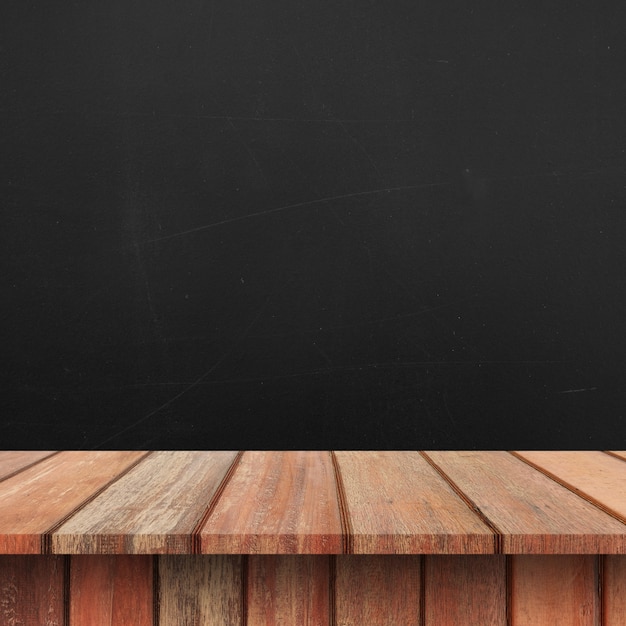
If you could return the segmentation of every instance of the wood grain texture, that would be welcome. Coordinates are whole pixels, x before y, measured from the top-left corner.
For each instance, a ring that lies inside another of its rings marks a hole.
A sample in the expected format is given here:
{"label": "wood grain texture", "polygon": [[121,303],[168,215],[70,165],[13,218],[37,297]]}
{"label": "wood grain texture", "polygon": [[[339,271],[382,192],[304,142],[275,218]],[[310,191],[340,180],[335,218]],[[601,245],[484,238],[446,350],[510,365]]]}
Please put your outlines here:
{"label": "wood grain texture", "polygon": [[33,554],[42,552],[44,535],[50,529],[60,522],[79,506],[144,456],[146,452],[84,452],[70,451],[54,455],[0,483],[0,553]]}
{"label": "wood grain texture", "polygon": [[342,532],[340,512],[331,455],[327,452],[245,452],[242,457],[234,474],[226,486],[216,506],[199,534],[202,553],[312,553],[321,554],[342,552]]}
{"label": "wood grain texture", "polygon": [[247,626],[328,626],[330,611],[330,557],[321,555],[252,555],[248,557]]}
{"label": "wood grain texture", "polygon": [[599,506],[622,520],[626,522],[626,462],[599,451],[574,452],[564,451],[539,452],[535,451],[516,452],[516,454],[573,491],[595,503]]}
{"label": "wood grain texture", "polygon": [[73,556],[70,562],[70,602],[69,606],[70,624],[74,626],[153,626],[153,558],[148,556],[121,555],[117,556]]}
{"label": "wood grain texture", "polygon": [[106,554],[125,553],[129,554],[192,553],[192,533],[204,514],[221,482],[235,459],[237,452],[155,452],[86,506],[51,535],[52,552],[75,554]]}
{"label": "wood grain texture", "polygon": [[55,453],[51,451],[0,451],[0,481],[41,460]]}
{"label": "wood grain texture", "polygon": [[511,581],[511,626],[599,626],[600,622],[597,557],[576,555],[517,555],[512,558]]}
{"label": "wood grain texture", "polygon": [[64,557],[54,556],[17,556],[1,555],[0,560],[0,626],[65,626],[64,611]]}
{"label": "wood grain texture", "polygon": [[626,551],[626,527],[604,512],[510,454],[503,452],[427,452],[428,457],[446,474],[501,533],[501,550],[505,553],[538,554],[605,553],[622,553]]}
{"label": "wood grain texture", "polygon": [[355,553],[476,553],[493,553],[495,549],[494,534],[424,459],[417,452],[335,452],[344,488],[352,531],[351,551]]}
{"label": "wood grain texture", "polygon": [[468,555],[425,556],[424,579],[424,626],[506,626],[506,564],[505,557],[500,555]]}
{"label": "wood grain texture", "polygon": [[339,555],[335,562],[335,626],[420,626],[420,557],[412,555]]}
{"label": "wood grain texture", "polygon": [[160,608],[159,626],[243,626],[242,556],[232,555],[168,555],[159,557],[159,586]]}
{"label": "wood grain texture", "polygon": [[602,594],[603,620],[603,626],[623,626],[626,622],[626,556],[620,555],[608,555],[602,558],[603,566]]}

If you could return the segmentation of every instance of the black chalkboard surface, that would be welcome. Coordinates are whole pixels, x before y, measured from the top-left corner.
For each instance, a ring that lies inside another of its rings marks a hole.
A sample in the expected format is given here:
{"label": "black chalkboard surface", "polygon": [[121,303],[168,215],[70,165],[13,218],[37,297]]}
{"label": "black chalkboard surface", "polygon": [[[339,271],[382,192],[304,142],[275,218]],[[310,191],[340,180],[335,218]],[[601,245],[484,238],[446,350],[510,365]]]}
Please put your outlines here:
{"label": "black chalkboard surface", "polygon": [[225,448],[248,449],[620,448],[626,441],[624,240],[626,233],[626,8],[572,0],[548,2],[369,0],[113,0],[52,3],[4,1],[2,33],[2,378],[0,446],[4,448]]}

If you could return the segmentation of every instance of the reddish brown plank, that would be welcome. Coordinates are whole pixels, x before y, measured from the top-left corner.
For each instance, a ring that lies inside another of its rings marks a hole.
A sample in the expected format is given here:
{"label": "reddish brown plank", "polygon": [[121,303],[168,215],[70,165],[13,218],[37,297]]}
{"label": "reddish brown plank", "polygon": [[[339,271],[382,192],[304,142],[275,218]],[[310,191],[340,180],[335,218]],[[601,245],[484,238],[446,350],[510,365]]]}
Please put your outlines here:
{"label": "reddish brown plank", "polygon": [[525,451],[514,453],[573,491],[592,501],[605,510],[625,521],[626,521],[626,463],[622,460],[598,451]]}
{"label": "reddish brown plank", "polygon": [[512,557],[511,582],[511,626],[598,626],[600,622],[597,557],[586,555],[517,555]]}
{"label": "reddish brown plank", "polygon": [[501,533],[502,553],[548,554],[597,553],[621,553],[626,551],[626,526],[514,456],[505,452],[430,452],[426,453],[434,462]]}
{"label": "reddish brown plank", "polygon": [[342,527],[332,460],[329,452],[246,452],[200,533],[202,553],[333,553],[342,551]]}
{"label": "reddish brown plank", "polygon": [[38,626],[45,625],[64,626],[64,557],[39,555],[35,556],[15,556],[1,555],[0,560],[0,626]]}
{"label": "reddish brown plank", "polygon": [[55,453],[51,451],[0,451],[0,481],[28,467],[33,464],[46,458]]}
{"label": "reddish brown plank", "polygon": [[177,555],[177,556],[159,556],[160,606],[159,626],[239,626],[243,624],[242,557],[235,555]]}
{"label": "reddish brown plank", "polygon": [[70,451],[54,455],[0,483],[0,553],[40,553],[42,549],[43,535],[88,499],[144,456],[146,452],[86,452]]}
{"label": "reddish brown plank", "polygon": [[338,555],[336,559],[335,600],[336,624],[340,626],[420,626],[420,557],[413,555]]}
{"label": "reddish brown plank", "polygon": [[495,549],[494,534],[426,461],[416,452],[361,452],[336,452],[352,531],[352,552],[357,553],[493,553]]}
{"label": "reddish brown plank", "polygon": [[253,555],[248,558],[247,620],[247,626],[285,626],[289,625],[308,626],[328,626],[330,619],[329,567],[330,557],[319,555]]}
{"label": "reddish brown plank", "polygon": [[220,484],[237,456],[237,452],[178,452],[165,451],[154,453],[79,511],[53,534],[51,540],[52,552],[78,554],[123,554],[192,553],[192,533],[202,518]]}
{"label": "reddish brown plank", "polygon": [[505,557],[500,555],[468,555],[442,556],[425,556],[424,579],[424,626],[506,626],[506,564]]}
{"label": "reddish brown plank", "polygon": [[602,591],[603,613],[603,626],[623,626],[626,622],[626,556],[620,555],[608,555],[603,558],[603,576]]}
{"label": "reddish brown plank", "polygon": [[81,555],[70,557],[70,603],[69,608],[70,624],[96,626],[118,626],[122,624],[133,624],[133,626],[153,626],[153,558],[148,556],[87,556]]}

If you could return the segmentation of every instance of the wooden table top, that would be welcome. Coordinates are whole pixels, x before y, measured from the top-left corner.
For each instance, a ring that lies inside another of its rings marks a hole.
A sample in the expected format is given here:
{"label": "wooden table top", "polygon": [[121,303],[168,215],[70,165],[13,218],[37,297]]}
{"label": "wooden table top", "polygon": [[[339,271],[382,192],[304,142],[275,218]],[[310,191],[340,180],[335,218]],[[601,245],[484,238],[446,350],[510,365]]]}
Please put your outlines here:
{"label": "wooden table top", "polygon": [[26,452],[0,451],[0,554],[343,554],[626,554],[626,452],[567,452],[443,451],[438,452],[328,451],[287,452],[249,451],[100,451]]}

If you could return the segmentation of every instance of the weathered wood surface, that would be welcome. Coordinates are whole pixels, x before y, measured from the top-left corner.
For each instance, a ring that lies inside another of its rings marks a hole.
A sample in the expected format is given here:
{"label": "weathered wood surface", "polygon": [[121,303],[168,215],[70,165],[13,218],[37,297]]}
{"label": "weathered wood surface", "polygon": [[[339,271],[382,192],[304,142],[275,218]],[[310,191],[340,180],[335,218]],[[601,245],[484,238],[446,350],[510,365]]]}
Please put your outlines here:
{"label": "weathered wood surface", "polygon": [[235,472],[200,532],[201,551],[205,553],[342,553],[342,533],[341,518],[332,460],[329,452],[245,452],[242,457]]}
{"label": "weathered wood surface", "polygon": [[54,454],[52,451],[5,451],[0,454],[0,480],[3,480],[24,469]]}
{"label": "weathered wood surface", "polygon": [[622,460],[599,451],[582,452],[560,451],[556,452],[524,451],[515,454],[569,489],[580,495],[623,521],[626,521],[626,463]]}
{"label": "weathered wood surface", "polygon": [[43,551],[46,533],[66,518],[144,456],[146,452],[62,452],[32,466],[0,483],[0,553],[26,553],[35,554]]}
{"label": "weathered wood surface", "polygon": [[589,555],[552,556],[542,555],[520,555],[512,558],[511,579],[511,596],[510,613],[512,626],[594,626],[600,626],[600,605],[598,575],[598,557]]}
{"label": "weathered wood surface", "polygon": [[421,557],[414,555],[340,555],[334,560],[335,574],[335,613],[337,626],[420,626],[421,605]]}
{"label": "weathered wood surface", "polygon": [[127,452],[92,452],[26,453],[0,452],[0,465],[8,474],[0,482],[0,554],[56,553],[61,554],[409,554],[626,554],[626,460],[616,452],[294,452]]}
{"label": "weathered wood surface", "polygon": [[424,626],[503,626],[507,626],[506,609],[506,566],[505,557],[500,555],[453,555],[448,556],[425,556],[424,577],[425,581],[424,604]]}
{"label": "weathered wood surface", "polygon": [[244,595],[242,563],[245,557],[234,555],[168,555],[158,557],[159,583],[159,626],[243,626]]}
{"label": "weathered wood surface", "polygon": [[330,588],[330,557],[321,555],[252,555],[247,558],[248,565],[247,578],[247,626],[285,626],[289,625],[310,626],[328,626],[331,609]]}
{"label": "weathered wood surface", "polygon": [[80,555],[72,558],[70,562],[69,609],[70,624],[90,626],[118,626],[122,624],[133,624],[133,626],[153,626],[153,613],[154,607],[153,588],[154,582],[152,565],[154,557],[126,555],[113,556],[103,555]]}
{"label": "weathered wood surface", "polygon": [[126,553],[130,554],[189,553],[193,551],[192,534],[210,505],[213,497],[236,457],[237,452],[155,452],[98,497],[88,504],[52,534],[52,551],[58,553]]}
{"label": "weathered wood surface", "polygon": [[350,551],[356,553],[494,553],[494,534],[423,458],[416,452],[337,452],[336,456],[342,480],[351,530]]}
{"label": "weathered wood surface", "polygon": [[626,551],[626,526],[571,491],[507,452],[427,452],[427,456],[454,482],[470,503],[489,519],[501,536],[501,551],[505,553],[548,554],[592,553],[622,553]]}
{"label": "weathered wood surface", "polygon": [[0,558],[0,626],[66,626],[64,602],[65,567],[66,557],[55,556],[25,555],[13,556],[3,554]]}

